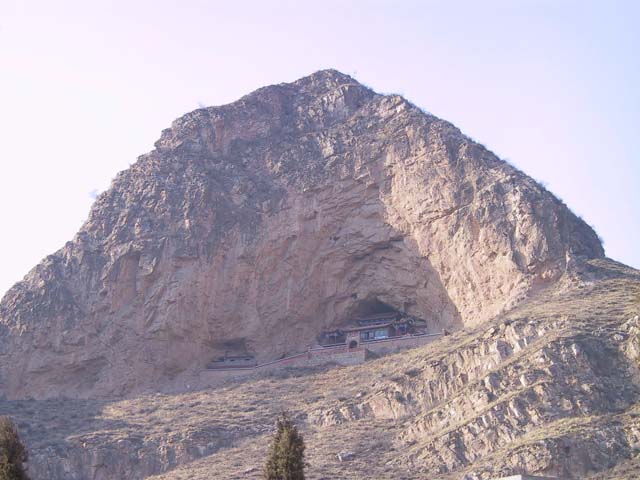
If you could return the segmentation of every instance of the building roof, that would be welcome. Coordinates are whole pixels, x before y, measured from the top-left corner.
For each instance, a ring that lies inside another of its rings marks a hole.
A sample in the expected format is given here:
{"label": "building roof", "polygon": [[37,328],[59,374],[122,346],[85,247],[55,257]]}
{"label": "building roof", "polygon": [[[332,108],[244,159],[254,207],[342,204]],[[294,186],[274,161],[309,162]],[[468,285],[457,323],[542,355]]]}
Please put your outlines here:
{"label": "building roof", "polygon": [[426,325],[427,321],[404,315],[399,312],[386,312],[379,314],[372,315],[365,317],[360,317],[355,319],[359,325],[346,327],[341,327],[334,330],[325,330],[321,333],[324,335],[341,335],[345,333],[383,328],[391,326],[413,324]]}
{"label": "building roof", "polygon": [[239,360],[253,360],[256,358],[252,355],[227,355],[216,358],[212,361],[217,362],[228,361]]}
{"label": "building roof", "polygon": [[395,317],[399,315],[399,312],[382,312],[384,313],[373,314],[362,316],[356,317],[355,320],[358,321],[374,320],[379,319],[383,319]]}
{"label": "building roof", "polygon": [[373,330],[381,328],[385,328],[390,326],[393,325],[393,322],[384,322],[386,323],[382,323],[373,325],[354,327],[344,328],[340,329],[341,331],[346,333],[351,332],[370,330]]}

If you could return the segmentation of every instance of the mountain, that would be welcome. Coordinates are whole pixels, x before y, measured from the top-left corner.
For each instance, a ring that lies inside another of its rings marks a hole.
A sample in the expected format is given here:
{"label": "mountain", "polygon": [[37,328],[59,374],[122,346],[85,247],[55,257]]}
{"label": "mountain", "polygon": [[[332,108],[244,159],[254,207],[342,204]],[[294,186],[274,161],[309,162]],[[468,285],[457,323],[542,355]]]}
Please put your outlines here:
{"label": "mountain", "polygon": [[398,95],[380,95],[336,70],[325,70],[291,83],[264,87],[229,105],[199,109],[183,116],[163,131],[153,150],[115,178],[110,188],[98,197],[85,224],[72,241],[44,260],[6,294],[0,305],[0,391],[12,398],[33,397],[120,395],[156,390],[179,390],[197,382],[195,375],[212,359],[228,351],[250,352],[263,362],[306,349],[322,330],[342,325],[356,312],[370,313],[380,305],[426,320],[430,332],[478,325],[551,284],[586,259],[602,258],[604,251],[594,231],[542,186],[464,135],[452,125],[421,110]]}
{"label": "mountain", "polygon": [[[200,109],[182,116],[163,132],[153,151],[142,156],[100,195],[76,237],[29,272],[0,301],[0,414],[12,415],[30,451],[29,472],[32,478],[54,480],[259,478],[274,419],[282,409],[290,410],[308,445],[309,478],[345,478],[479,480],[520,473],[592,479],[631,479],[640,476],[640,272],[606,258],[597,233],[543,187],[453,127],[396,95],[381,95],[336,70],[324,70],[291,83],[264,87],[229,105]],[[261,363],[282,359],[316,344],[321,333],[382,312],[412,318],[431,333],[451,332],[424,346],[349,366],[325,365],[252,372],[244,377],[223,379],[213,389],[201,374],[214,359],[231,354],[252,356]],[[336,459],[340,452],[351,452],[348,462]]]}

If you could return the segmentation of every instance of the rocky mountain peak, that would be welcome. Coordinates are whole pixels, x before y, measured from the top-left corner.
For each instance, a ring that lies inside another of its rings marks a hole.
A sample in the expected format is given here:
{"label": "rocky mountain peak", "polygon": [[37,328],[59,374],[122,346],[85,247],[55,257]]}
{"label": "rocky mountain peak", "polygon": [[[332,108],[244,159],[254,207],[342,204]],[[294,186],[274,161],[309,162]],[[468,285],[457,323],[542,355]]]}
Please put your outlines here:
{"label": "rocky mountain peak", "polygon": [[365,98],[370,98],[376,95],[374,91],[360,83],[355,79],[348,75],[333,69],[329,69],[319,71],[298,80],[290,84],[280,84],[291,88],[298,89],[298,94],[319,97],[333,94],[337,91],[346,94],[349,92],[359,92],[359,95]]}
{"label": "rocky mountain peak", "polygon": [[352,77],[337,70],[329,68],[329,69],[319,70],[307,76],[296,80],[293,84],[307,87],[312,86],[325,91],[328,89],[336,88],[345,85],[363,86],[359,82]]}

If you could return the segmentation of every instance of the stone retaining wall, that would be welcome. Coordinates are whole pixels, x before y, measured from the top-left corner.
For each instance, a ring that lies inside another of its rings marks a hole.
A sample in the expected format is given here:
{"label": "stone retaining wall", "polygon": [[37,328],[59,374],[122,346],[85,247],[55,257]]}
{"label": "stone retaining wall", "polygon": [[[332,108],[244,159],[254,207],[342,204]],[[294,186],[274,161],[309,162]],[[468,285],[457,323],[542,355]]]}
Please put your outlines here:
{"label": "stone retaining wall", "polygon": [[367,354],[371,352],[378,354],[386,354],[404,349],[413,348],[427,344],[441,337],[443,334],[428,334],[405,337],[385,339],[362,343],[355,348],[350,348],[346,345],[331,347],[319,347],[311,349],[306,352],[296,354],[252,367],[236,367],[211,369],[202,371],[200,375],[200,381],[201,387],[213,386],[231,378],[239,378],[262,372],[267,372],[286,368],[309,367],[332,363],[344,366],[362,364],[367,358]]}

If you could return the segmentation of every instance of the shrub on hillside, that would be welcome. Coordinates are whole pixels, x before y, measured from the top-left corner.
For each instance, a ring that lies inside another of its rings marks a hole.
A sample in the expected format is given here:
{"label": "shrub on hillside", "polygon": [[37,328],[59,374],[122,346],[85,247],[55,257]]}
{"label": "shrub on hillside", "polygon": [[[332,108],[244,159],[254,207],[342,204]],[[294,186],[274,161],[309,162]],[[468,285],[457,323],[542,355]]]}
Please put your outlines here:
{"label": "shrub on hillside", "polygon": [[265,480],[304,480],[304,455],[305,447],[303,438],[295,425],[284,411],[277,420],[276,431],[269,449],[269,452],[264,471]]}
{"label": "shrub on hillside", "polygon": [[23,463],[27,461],[28,457],[27,451],[20,440],[17,429],[9,417],[1,416],[0,419],[0,480],[29,480],[24,470]]}

